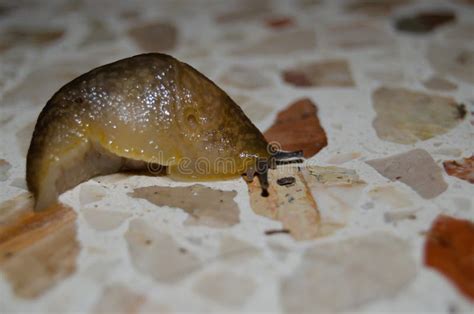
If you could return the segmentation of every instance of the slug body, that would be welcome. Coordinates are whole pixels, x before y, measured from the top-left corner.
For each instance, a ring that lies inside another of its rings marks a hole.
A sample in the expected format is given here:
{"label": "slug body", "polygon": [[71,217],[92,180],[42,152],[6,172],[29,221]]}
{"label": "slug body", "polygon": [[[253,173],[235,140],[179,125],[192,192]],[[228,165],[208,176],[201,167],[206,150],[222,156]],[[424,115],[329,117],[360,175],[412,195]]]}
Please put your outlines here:
{"label": "slug body", "polygon": [[42,210],[57,202],[59,194],[94,176],[109,174],[126,169],[147,169],[147,165],[157,165],[166,166],[168,176],[181,180],[216,180],[233,178],[246,173],[252,176],[261,160],[270,158],[266,141],[261,133],[227,94],[194,68],[167,55],[152,53],[128,58],[94,69],[63,86],[48,102],[40,114],[37,121],[27,156],[27,183],[36,200],[35,210]]}

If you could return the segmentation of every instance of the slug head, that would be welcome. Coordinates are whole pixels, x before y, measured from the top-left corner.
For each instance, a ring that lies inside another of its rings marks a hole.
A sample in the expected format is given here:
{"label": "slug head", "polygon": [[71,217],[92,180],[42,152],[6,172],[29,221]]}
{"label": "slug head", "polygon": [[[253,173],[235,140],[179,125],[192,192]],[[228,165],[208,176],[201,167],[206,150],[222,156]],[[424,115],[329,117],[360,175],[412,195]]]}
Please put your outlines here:
{"label": "slug head", "polygon": [[223,91],[213,83],[191,67],[183,64],[177,72],[177,83],[178,89],[174,109],[177,134],[180,138],[182,155],[178,160],[181,170],[186,169],[193,172],[191,178],[216,178],[216,179],[244,174],[250,168],[256,169],[258,159],[270,158],[270,154],[267,150],[267,142],[261,133],[245,115],[238,105]]}

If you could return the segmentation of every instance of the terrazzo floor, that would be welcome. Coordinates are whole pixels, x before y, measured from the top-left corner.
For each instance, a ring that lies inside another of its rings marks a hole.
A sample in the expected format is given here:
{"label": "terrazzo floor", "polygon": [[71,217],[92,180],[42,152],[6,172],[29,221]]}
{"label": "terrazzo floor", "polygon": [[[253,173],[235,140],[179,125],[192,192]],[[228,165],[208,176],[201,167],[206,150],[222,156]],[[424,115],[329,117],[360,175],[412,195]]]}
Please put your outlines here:
{"label": "terrazzo floor", "polygon": [[[223,312],[328,313],[332,312],[391,313],[474,313],[474,1],[368,0],[327,1],[309,0],[281,1],[24,1],[0,1],[0,313],[194,313]],[[228,93],[269,140],[288,150],[303,149],[306,163],[270,170],[270,197],[262,198],[258,181],[247,183],[242,179],[210,182],[176,182],[166,177],[124,173],[94,178],[60,195],[61,206],[36,214],[25,181],[25,160],[37,116],[53,93],[73,78],[97,66],[151,50],[168,53],[198,69]]]}

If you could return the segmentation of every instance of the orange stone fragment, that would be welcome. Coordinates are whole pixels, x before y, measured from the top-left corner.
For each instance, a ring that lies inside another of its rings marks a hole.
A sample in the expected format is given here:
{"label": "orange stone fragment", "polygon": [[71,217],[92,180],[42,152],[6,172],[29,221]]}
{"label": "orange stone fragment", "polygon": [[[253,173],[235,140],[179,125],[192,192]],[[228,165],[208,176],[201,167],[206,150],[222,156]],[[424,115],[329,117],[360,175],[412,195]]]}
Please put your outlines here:
{"label": "orange stone fragment", "polygon": [[265,21],[267,26],[268,26],[275,29],[279,29],[287,27],[292,26],[295,24],[293,19],[289,17],[273,17],[275,18],[270,18]]}
{"label": "orange stone fragment", "polygon": [[454,176],[460,179],[465,180],[473,184],[474,184],[474,154],[471,157],[456,161],[456,160],[447,161],[443,162],[443,166],[446,171],[450,176]]}
{"label": "orange stone fragment", "polygon": [[304,157],[308,158],[314,155],[328,144],[326,134],[320,123],[317,114],[317,107],[308,97],[297,101],[292,104],[284,110],[279,113],[275,122],[264,134],[265,138],[270,142],[277,142],[283,150],[292,151],[303,150]]}
{"label": "orange stone fragment", "polygon": [[440,215],[436,219],[427,235],[425,246],[425,264],[429,267],[433,267],[443,274],[456,285],[459,290],[467,297],[474,301],[474,223],[467,220],[458,219],[444,215]]}
{"label": "orange stone fragment", "polygon": [[[258,215],[280,221],[284,230],[288,230],[289,234],[297,241],[309,240],[321,236],[325,233],[321,228],[321,222],[320,215],[317,204],[312,195],[302,171],[299,167],[280,167],[274,170],[268,170],[269,182],[275,182],[275,184],[271,184],[268,190],[270,196],[266,197],[261,197],[261,187],[258,180],[254,180],[248,185],[249,189],[250,202],[252,210]],[[281,185],[276,183],[278,179],[292,177],[295,179],[294,184],[286,185]]]}
{"label": "orange stone fragment", "polygon": [[80,245],[77,239],[75,222],[76,214],[72,208],[60,204],[45,212],[33,212],[33,201],[30,194],[26,193],[0,204],[0,269],[11,286],[14,293],[19,297],[31,299],[38,297],[74,273],[76,269],[76,260],[80,251]]}

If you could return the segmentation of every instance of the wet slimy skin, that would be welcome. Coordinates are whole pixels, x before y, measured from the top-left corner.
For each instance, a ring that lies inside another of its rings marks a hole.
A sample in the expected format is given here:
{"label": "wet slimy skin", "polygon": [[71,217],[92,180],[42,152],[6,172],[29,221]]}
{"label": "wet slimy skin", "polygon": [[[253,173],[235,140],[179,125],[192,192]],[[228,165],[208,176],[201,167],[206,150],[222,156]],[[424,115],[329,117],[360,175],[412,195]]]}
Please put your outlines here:
{"label": "wet slimy skin", "polygon": [[194,68],[167,55],[153,53],[140,55],[125,59],[94,69],[63,86],[47,103],[38,118],[27,156],[27,179],[28,187],[35,197],[35,210],[43,210],[56,203],[59,194],[92,177],[116,172],[126,169],[146,169],[149,164],[166,166],[167,174],[176,179],[185,180],[217,180],[234,178],[246,173],[251,179],[258,166],[263,166],[262,188],[266,189],[266,170],[272,157],[267,148],[267,142],[261,133],[227,94]]}

